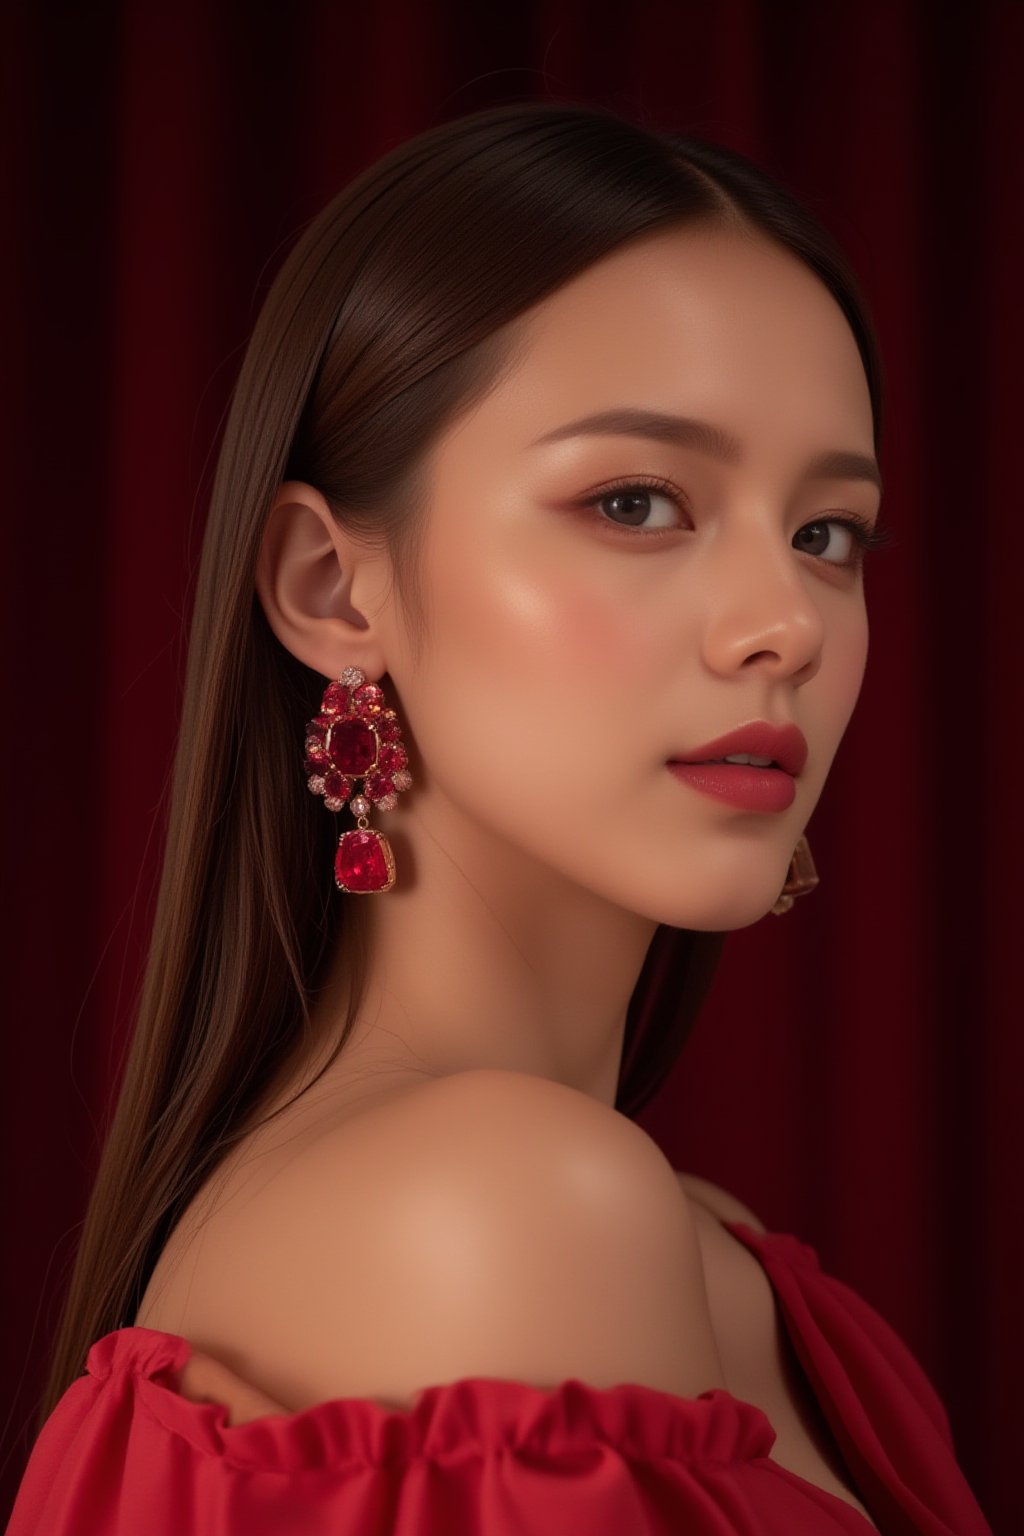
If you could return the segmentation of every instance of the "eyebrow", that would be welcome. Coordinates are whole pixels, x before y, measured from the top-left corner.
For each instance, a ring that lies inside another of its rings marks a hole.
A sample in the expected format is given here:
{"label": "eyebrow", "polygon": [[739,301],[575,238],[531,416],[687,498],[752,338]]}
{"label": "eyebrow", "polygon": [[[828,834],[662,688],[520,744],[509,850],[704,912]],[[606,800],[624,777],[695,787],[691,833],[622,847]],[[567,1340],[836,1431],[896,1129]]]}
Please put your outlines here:
{"label": "eyebrow", "polygon": [[[627,407],[618,407],[592,414],[558,427],[536,439],[531,446],[538,446],[571,437],[585,435],[632,435],[692,448],[730,464],[739,464],[742,460],[742,442],[723,427],[699,419]],[[872,457],[850,450],[831,450],[818,455],[805,468],[805,478],[833,478],[864,480],[873,484],[881,493],[882,483],[878,465]]]}

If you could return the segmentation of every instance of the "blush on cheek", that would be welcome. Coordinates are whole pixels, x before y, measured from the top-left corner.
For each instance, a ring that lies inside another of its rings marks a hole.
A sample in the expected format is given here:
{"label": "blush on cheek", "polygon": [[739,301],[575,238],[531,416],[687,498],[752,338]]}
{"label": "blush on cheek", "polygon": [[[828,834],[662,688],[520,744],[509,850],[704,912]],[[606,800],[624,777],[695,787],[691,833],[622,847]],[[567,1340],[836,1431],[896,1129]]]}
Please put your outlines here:
{"label": "blush on cheek", "polygon": [[449,570],[440,602],[446,631],[461,645],[468,645],[496,661],[506,655],[519,659],[520,665],[542,665],[542,658],[574,671],[581,665],[585,676],[633,652],[638,642],[635,615],[618,599],[586,588],[578,577],[560,569],[517,573],[513,561],[487,560],[487,578],[452,583]]}
{"label": "blush on cheek", "polygon": [[577,590],[551,602],[549,639],[565,675],[577,678],[584,686],[592,680],[601,687],[613,689],[632,685],[653,662],[654,637],[620,601],[613,601],[606,596]]}

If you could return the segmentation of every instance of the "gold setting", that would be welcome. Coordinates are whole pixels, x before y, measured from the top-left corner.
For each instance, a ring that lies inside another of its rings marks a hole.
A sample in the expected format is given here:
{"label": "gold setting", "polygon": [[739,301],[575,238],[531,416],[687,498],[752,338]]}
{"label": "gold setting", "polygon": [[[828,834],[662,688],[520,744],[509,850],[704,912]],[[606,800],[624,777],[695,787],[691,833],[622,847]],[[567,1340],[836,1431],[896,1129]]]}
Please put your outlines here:
{"label": "gold setting", "polygon": [[820,883],[807,838],[801,835],[792,856],[786,882],[776,902],[770,910],[775,915],[783,915],[791,909],[796,897],[808,894]]}

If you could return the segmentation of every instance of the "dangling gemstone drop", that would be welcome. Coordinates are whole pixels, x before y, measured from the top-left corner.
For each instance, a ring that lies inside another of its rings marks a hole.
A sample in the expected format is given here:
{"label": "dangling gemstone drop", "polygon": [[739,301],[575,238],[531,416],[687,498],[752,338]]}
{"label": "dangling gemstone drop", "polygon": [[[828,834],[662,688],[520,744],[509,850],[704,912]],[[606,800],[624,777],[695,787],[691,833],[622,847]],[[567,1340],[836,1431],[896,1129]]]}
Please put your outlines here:
{"label": "dangling gemstone drop", "polygon": [[387,890],[394,884],[395,876],[394,858],[388,840],[382,835],[366,828],[342,833],[335,859],[335,879],[340,890],[353,893],[373,893]]}

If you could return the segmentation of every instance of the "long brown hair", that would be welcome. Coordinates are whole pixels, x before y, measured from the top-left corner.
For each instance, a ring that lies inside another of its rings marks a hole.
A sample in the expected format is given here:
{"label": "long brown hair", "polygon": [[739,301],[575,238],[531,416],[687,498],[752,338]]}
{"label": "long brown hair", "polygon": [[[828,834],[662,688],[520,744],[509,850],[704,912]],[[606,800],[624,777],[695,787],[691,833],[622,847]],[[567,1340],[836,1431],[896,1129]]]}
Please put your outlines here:
{"label": "long brown hair", "polygon": [[[876,339],[855,279],[826,231],[786,190],[740,155],[698,139],[646,130],[605,111],[570,105],[523,103],[475,113],[408,140],[367,169],[315,217],[283,263],[259,314],[236,384],[216,469],[197,583],[162,877],[132,1044],[78,1247],[39,1420],[41,1426],[101,1335],[130,1324],[160,1250],[181,1214],[229,1148],[256,1125],[274,1083],[309,1038],[311,1002],[342,939],[350,982],[350,1010],[332,1061],[345,1044],[362,997],[366,957],[362,901],[338,892],[330,875],[337,829],[305,787],[300,750],[304,723],[318,708],[324,679],[289,654],[271,632],[253,587],[257,555],[274,493],[284,478],[307,481],[322,490],[340,523],[389,549],[413,633],[424,634],[424,597],[417,587],[418,478],[427,450],[454,415],[493,383],[504,358],[500,329],[621,243],[659,226],[740,222],[761,231],[806,262],[843,308],[861,352],[879,435],[881,382]],[[662,927],[655,935],[629,1007],[616,1109],[633,1116],[651,1098],[679,1055],[712,979],[724,936]]]}

